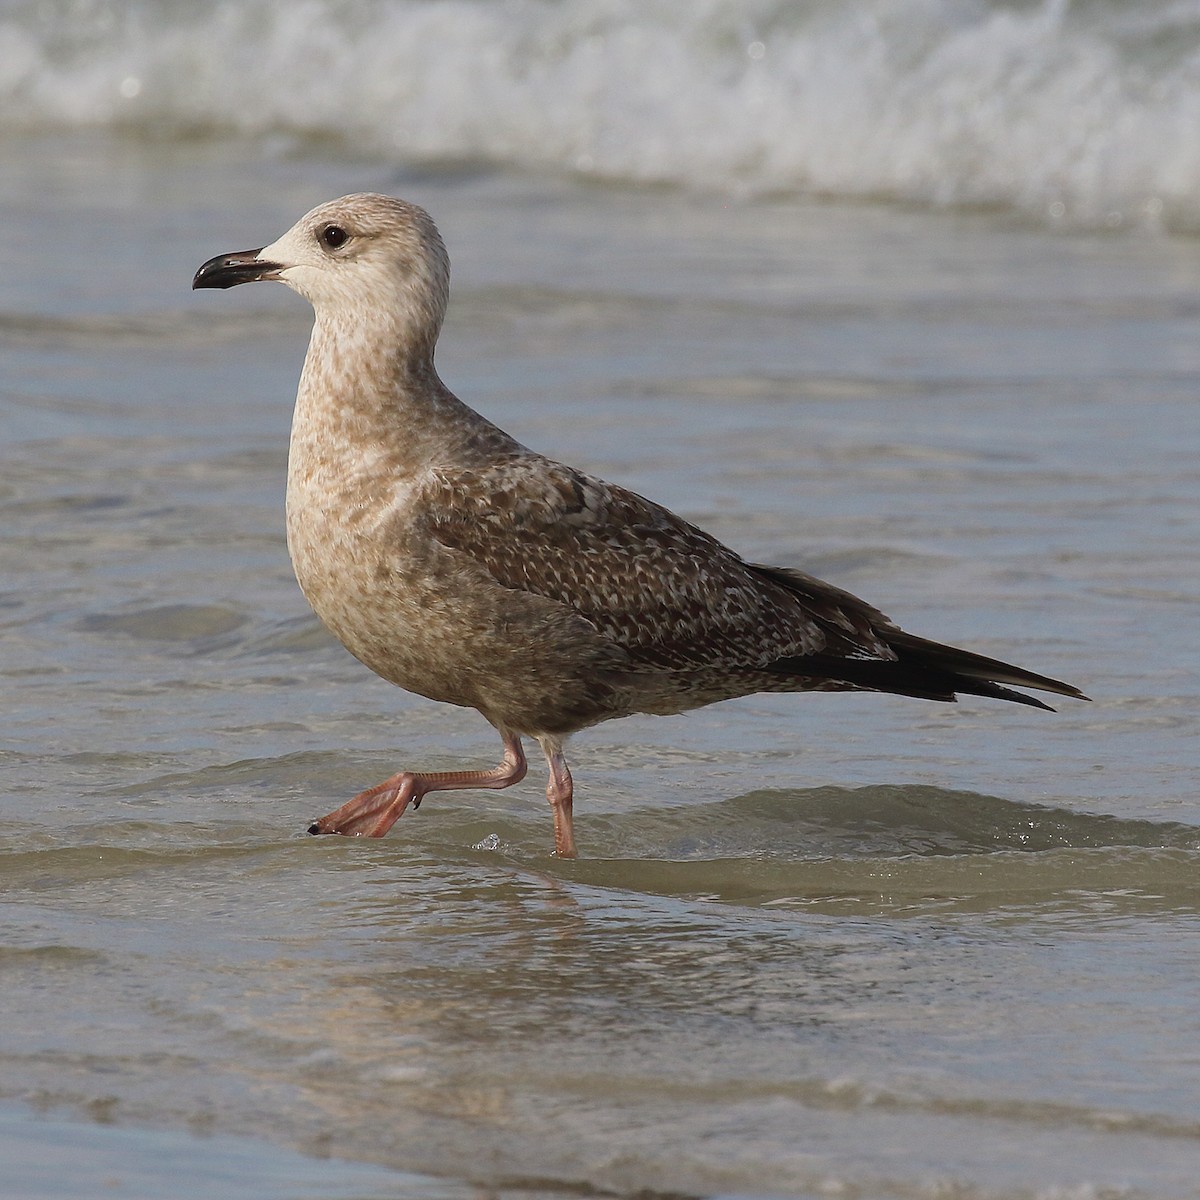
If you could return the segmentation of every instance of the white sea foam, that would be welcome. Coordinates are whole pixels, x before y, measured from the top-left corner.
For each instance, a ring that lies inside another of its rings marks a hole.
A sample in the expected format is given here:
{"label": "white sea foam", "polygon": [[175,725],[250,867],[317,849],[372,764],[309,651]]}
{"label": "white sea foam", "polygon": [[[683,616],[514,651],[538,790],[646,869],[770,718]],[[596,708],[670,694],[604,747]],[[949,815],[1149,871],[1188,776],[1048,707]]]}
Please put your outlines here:
{"label": "white sea foam", "polygon": [[944,205],[998,205],[1066,225],[1157,225],[1200,230],[1200,0],[1011,0],[598,0],[248,0],[200,5],[188,0],[30,0],[0,8],[0,132],[49,127],[116,127],[334,137],[391,159],[467,156],[622,180],[663,182],[742,193],[799,192]]}

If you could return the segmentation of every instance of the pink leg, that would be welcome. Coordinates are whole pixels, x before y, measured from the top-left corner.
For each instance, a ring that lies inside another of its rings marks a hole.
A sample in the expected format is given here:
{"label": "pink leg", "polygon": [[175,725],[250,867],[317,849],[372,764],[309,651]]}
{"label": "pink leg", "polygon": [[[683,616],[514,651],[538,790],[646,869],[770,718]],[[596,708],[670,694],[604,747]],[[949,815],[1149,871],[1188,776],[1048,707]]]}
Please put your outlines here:
{"label": "pink leg", "polygon": [[502,789],[520,781],[526,775],[527,765],[519,737],[510,733],[502,733],[504,752],[502,762],[493,769],[477,771],[400,772],[379,785],[361,793],[333,812],[313,822],[308,828],[310,835],[335,833],[354,836],[383,837],[411,803],[416,809],[427,792],[479,788]]}
{"label": "pink leg", "polygon": [[552,807],[554,818],[555,852],[558,857],[575,858],[577,854],[573,832],[573,782],[563,754],[562,745],[557,739],[539,739],[549,767],[549,780],[547,788],[547,798]]}

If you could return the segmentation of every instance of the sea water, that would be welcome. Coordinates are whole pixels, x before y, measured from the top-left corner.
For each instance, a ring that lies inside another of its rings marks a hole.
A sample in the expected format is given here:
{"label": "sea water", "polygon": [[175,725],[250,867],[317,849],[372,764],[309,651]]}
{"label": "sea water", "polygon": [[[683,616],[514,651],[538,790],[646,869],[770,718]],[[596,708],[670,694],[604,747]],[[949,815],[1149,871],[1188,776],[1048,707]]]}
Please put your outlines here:
{"label": "sea water", "polygon": [[348,142],[389,159],[468,157],[571,172],[593,179],[688,185],[739,196],[803,191],[831,196],[1009,207],[1061,226],[1200,227],[1200,80],[1195,69],[1200,12],[1193,0],[854,0],[704,0],[684,5],[668,0],[250,0],[199,5],[187,0],[10,0],[0,11],[0,130],[97,127]]}
{"label": "sea water", "polygon": [[[0,663],[4,716],[0,763],[0,1159],[25,1196],[109,1194],[248,1194],[565,1196],[1174,1197],[1200,1194],[1198,674],[1200,269],[1187,164],[1188,56],[1200,19],[1189,5],[761,5],[459,4],[10,5],[0,17],[0,205],[7,233],[0,287]],[[306,821],[401,767],[490,766],[499,742],[477,715],[416,700],[375,679],[322,633],[294,586],[282,536],[287,421],[311,314],[282,287],[191,294],[191,273],[208,256],[270,241],[316,201],[361,188],[389,191],[428,206],[449,242],[455,283],[438,365],[451,388],[526,443],[661,500],[757,560],[800,566],[868,598],[909,628],[1071,680],[1095,698],[1051,714],[974,699],[952,706],[874,696],[760,696],[676,718],[617,721],[574,739],[580,861],[556,861],[539,770],[510,791],[435,795],[382,841],[305,838]],[[868,130],[872,70],[898,137],[928,156],[943,190],[888,185],[885,159],[822,126],[781,64],[806,46],[825,65],[828,124]],[[993,103],[991,150],[1009,165],[989,191],[987,154],[954,154],[912,116],[917,100],[983,122],[972,84]],[[1082,81],[1092,54],[1103,121],[1071,108],[1087,150],[1040,193],[1036,163],[1066,150],[1050,92]],[[773,136],[748,116],[730,133],[756,71],[779,92]],[[842,183],[787,134],[793,125],[846,150]],[[1160,137],[1134,136],[1146,111]]]}

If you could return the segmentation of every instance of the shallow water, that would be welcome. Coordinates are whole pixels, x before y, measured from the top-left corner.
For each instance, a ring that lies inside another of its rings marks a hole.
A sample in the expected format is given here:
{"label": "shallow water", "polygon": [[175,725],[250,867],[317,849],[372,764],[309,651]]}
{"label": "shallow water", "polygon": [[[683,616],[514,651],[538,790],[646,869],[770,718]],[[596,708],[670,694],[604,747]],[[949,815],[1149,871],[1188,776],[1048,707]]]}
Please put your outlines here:
{"label": "shallow water", "polygon": [[187,1133],[119,1127],[107,1123],[102,1106],[97,1107],[92,1125],[6,1107],[0,1110],[0,1160],[5,1164],[4,1195],[14,1200],[33,1196],[69,1200],[102,1195],[109,1200],[161,1200],[166,1196],[186,1195],[192,1200],[477,1200],[479,1193],[426,1177],[285,1150],[262,1141],[198,1129]]}
{"label": "shallow water", "polygon": [[[0,1096],[42,1114],[96,1120],[91,1138],[199,1130],[416,1173],[488,1195],[1175,1197],[1200,1194],[1197,978],[1200,846],[1197,649],[1200,243],[1179,239],[1054,234],[1004,218],[600,188],[467,166],[402,172],[328,151],[276,157],[253,145],[115,141],[79,136],[2,141],[0,198],[13,230],[0,289],[0,589],[6,734],[0,754]],[[950,707],[885,697],[758,697],[673,719],[633,719],[592,730],[573,743],[581,861],[554,860],[539,772],[510,792],[436,795],[380,842],[305,838],[305,822],[403,765],[489,764],[498,746],[478,716],[409,698],[371,677],[321,632],[290,577],[280,511],[288,418],[310,316],[284,288],[191,295],[190,274],[209,255],[270,240],[315,201],[360,188],[386,189],[429,206],[451,246],[456,290],[438,363],[450,386],[525,442],[662,500],[758,559],[802,566],[873,600],[907,627],[1072,680],[1095,698],[1052,715],[977,700]],[[174,1152],[148,1138],[127,1152],[153,1172]],[[423,1194],[397,1175],[379,1193]],[[44,1176],[27,1194],[61,1195]]]}

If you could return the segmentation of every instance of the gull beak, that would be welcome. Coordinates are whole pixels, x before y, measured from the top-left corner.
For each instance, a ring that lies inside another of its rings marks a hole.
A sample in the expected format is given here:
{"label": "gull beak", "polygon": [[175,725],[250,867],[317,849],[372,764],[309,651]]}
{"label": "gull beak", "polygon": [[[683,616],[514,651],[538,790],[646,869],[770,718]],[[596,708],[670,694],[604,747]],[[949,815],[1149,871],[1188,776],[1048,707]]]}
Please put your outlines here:
{"label": "gull beak", "polygon": [[225,289],[244,283],[265,280],[278,280],[284,264],[259,260],[261,249],[235,252],[216,256],[200,266],[193,278],[192,289],[211,288]]}

